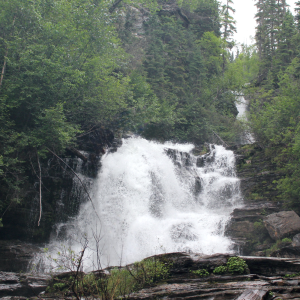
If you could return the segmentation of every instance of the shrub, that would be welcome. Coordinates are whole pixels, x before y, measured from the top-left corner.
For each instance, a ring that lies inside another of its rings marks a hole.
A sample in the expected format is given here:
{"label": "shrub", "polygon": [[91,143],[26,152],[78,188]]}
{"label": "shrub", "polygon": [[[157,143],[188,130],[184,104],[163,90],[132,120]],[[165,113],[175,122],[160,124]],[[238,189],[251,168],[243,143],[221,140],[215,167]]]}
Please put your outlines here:
{"label": "shrub", "polygon": [[195,270],[190,272],[200,277],[205,277],[209,276],[209,272],[205,269],[198,269],[200,270]]}
{"label": "shrub", "polygon": [[56,293],[65,292],[63,293],[69,292],[73,293],[78,298],[87,299],[91,296],[95,297],[99,297],[102,299],[114,299],[120,297],[126,297],[124,296],[144,287],[153,285],[156,282],[166,279],[169,275],[169,269],[170,265],[161,261],[155,257],[143,260],[125,268],[114,268],[110,270],[109,274],[100,277],[93,273],[86,274],[82,276],[78,276],[79,274],[75,272],[70,278],[60,279],[54,277],[52,285],[47,288],[47,292]]}
{"label": "shrub", "polygon": [[247,272],[248,266],[244,260],[239,257],[230,257],[227,263],[227,268],[229,273],[234,274],[243,274]]}
{"label": "shrub", "polygon": [[226,266],[220,266],[216,267],[213,271],[214,274],[223,274],[227,272],[228,271]]}
{"label": "shrub", "polygon": [[283,238],[281,242],[284,243],[292,243],[292,240],[289,238],[284,238],[284,240]]}

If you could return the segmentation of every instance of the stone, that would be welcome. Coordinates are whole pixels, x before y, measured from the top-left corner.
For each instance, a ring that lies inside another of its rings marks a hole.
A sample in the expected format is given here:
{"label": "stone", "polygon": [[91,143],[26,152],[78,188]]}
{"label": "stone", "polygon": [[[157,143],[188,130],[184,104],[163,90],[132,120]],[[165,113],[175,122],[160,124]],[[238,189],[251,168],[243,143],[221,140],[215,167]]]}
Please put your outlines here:
{"label": "stone", "polygon": [[285,237],[287,237],[300,232],[300,217],[293,211],[280,211],[282,212],[275,213],[267,216],[264,220],[264,224],[270,235],[272,239],[277,240],[279,240]]}
{"label": "stone", "polygon": [[249,221],[238,221],[236,222],[230,222],[229,224],[226,228],[226,234],[227,234],[236,238],[243,238],[247,234],[254,232],[255,228],[253,223]]}
{"label": "stone", "polygon": [[[170,263],[170,277],[156,285],[152,285],[146,286],[142,289],[133,293],[126,295],[126,299],[184,299],[188,300],[193,299],[236,300],[251,300],[274,299],[268,296],[274,295],[280,299],[298,299],[300,290],[299,281],[300,277],[293,277],[293,279],[286,279],[285,274],[297,274],[300,270],[300,259],[284,258],[256,257],[240,257],[245,260],[249,267],[251,274],[231,275],[232,274],[217,275],[213,274],[214,268],[221,265],[225,265],[228,260],[234,254],[215,254],[210,256],[197,253],[188,253],[180,252],[157,255],[156,259],[161,260],[166,263]],[[59,295],[45,292],[48,281],[50,287],[53,282],[50,276],[44,275],[20,274],[16,273],[0,272],[0,296],[7,300],[26,300],[24,299],[36,300],[36,295],[40,299],[75,299],[71,292],[66,296]],[[191,276],[191,271],[206,268],[210,273],[208,277],[199,277]],[[63,280],[70,277],[72,272],[59,273],[54,276]],[[101,278],[109,268],[107,269],[93,272],[97,277]],[[84,299],[93,299],[88,296]],[[80,278],[84,273],[79,273]]]}
{"label": "stone", "polygon": [[290,258],[300,258],[300,246],[296,246],[288,245],[290,246],[282,247],[281,249],[274,251],[271,253],[270,254],[271,257],[275,257]]}
{"label": "stone", "polygon": [[0,272],[0,297],[11,296],[22,296],[28,297],[35,296],[46,289],[48,282],[52,276],[43,274],[33,275],[24,273]]}
{"label": "stone", "polygon": [[237,300],[260,300],[264,299],[264,298],[268,292],[269,291],[263,290],[246,290],[243,294],[238,297]]}
{"label": "stone", "polygon": [[292,244],[294,246],[300,246],[300,233],[298,234],[297,234],[293,237]]}
{"label": "stone", "polygon": [[40,248],[34,245],[27,243],[22,242],[18,240],[13,240],[9,241],[0,241],[0,271],[13,272],[26,272],[30,262],[36,254],[41,252]]}

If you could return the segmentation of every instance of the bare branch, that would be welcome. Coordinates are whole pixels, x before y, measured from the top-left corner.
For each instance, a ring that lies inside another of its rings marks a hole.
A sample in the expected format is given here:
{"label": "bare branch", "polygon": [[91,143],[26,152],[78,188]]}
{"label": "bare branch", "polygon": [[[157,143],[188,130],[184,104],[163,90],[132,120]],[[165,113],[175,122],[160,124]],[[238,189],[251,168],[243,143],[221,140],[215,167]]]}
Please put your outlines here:
{"label": "bare branch", "polygon": [[40,226],[41,217],[42,211],[42,193],[41,188],[42,184],[41,179],[42,178],[41,171],[41,167],[40,165],[38,153],[36,152],[38,164],[39,170],[39,197],[40,211],[38,223],[38,226]]}

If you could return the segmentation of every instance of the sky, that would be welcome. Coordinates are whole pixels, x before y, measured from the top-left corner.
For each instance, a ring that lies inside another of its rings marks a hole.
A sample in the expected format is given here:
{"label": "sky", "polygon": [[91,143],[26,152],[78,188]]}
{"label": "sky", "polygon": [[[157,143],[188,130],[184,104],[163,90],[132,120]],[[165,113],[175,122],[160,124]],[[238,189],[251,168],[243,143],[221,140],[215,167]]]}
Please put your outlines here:
{"label": "sky", "polygon": [[[234,17],[236,21],[237,32],[233,38],[239,43],[251,44],[251,36],[254,37],[255,33],[256,22],[254,16],[256,12],[256,7],[254,6],[255,0],[233,0],[234,4],[235,11]],[[286,2],[290,5],[290,9],[294,15],[294,4],[297,0],[287,0]]]}

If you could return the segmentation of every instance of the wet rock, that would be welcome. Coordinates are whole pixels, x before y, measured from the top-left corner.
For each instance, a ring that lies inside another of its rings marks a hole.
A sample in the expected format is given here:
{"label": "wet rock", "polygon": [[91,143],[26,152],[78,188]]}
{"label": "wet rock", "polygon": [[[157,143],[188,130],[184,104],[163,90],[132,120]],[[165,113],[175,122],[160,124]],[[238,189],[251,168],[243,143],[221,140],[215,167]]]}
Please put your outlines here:
{"label": "wet rock", "polygon": [[226,233],[230,236],[234,236],[236,238],[241,238],[245,237],[246,234],[250,234],[254,232],[255,228],[253,223],[249,221],[239,221],[235,222],[230,222],[226,229]]}
{"label": "wet rock", "polygon": [[[299,277],[293,277],[293,279],[287,279],[284,274],[297,274],[300,270],[300,259],[284,258],[248,257],[242,257],[248,264],[251,274],[233,275],[229,274],[221,275],[217,275],[213,274],[214,268],[221,265],[225,265],[232,254],[217,254],[209,256],[195,253],[191,254],[181,252],[179,253],[169,253],[156,256],[156,259],[163,261],[169,268],[170,277],[156,286],[148,286],[136,292],[126,295],[126,299],[194,299],[235,300],[272,299],[271,295],[275,296],[282,299],[297,299],[300,292]],[[11,300],[19,299],[35,299],[35,297],[41,290],[45,290],[47,280],[51,276],[32,276],[28,274],[19,275],[19,274],[0,272],[0,296],[6,297]],[[64,296],[48,294],[40,294],[38,298],[45,299],[72,299],[72,292],[68,297]],[[191,273],[192,270],[198,270],[205,269],[209,272],[209,277],[198,277]],[[70,277],[70,272],[66,272],[54,277],[64,280]],[[98,276],[102,277],[105,270],[101,270]],[[49,281],[50,287],[54,281]],[[87,295],[86,299],[90,299]]]}
{"label": "wet rock", "polygon": [[0,241],[0,271],[13,272],[22,272],[26,271],[30,261],[37,253],[41,252],[40,248],[34,245],[26,243],[16,240],[12,240],[10,241]]}
{"label": "wet rock", "polygon": [[196,166],[201,168],[204,167],[205,161],[205,157],[203,156],[199,157],[198,157],[196,162]]}
{"label": "wet rock", "polygon": [[271,257],[275,257],[292,258],[300,258],[300,246],[295,246],[289,245],[291,246],[282,247],[281,249],[274,251],[271,253],[270,254]]}
{"label": "wet rock", "polygon": [[264,298],[268,292],[269,291],[263,290],[246,290],[243,294],[238,297],[237,300],[260,300],[264,299]]}
{"label": "wet rock", "polygon": [[277,212],[279,212],[279,208],[277,204],[273,202],[259,201],[252,202],[248,200],[244,207],[240,208],[236,208],[231,215],[231,219],[235,221],[246,220],[255,222],[256,221],[260,219],[264,218],[265,215],[271,214]]}
{"label": "wet rock", "polygon": [[294,246],[300,246],[300,233],[298,234],[297,234],[293,237],[292,244]]}
{"label": "wet rock", "polygon": [[198,195],[202,192],[202,184],[201,179],[200,177],[196,177],[195,180],[194,194],[197,196]]}
{"label": "wet rock", "polygon": [[9,272],[0,272],[0,297],[11,296],[21,296],[26,297],[37,296],[41,292],[45,290],[51,277],[50,275],[42,275],[20,274]]}
{"label": "wet rock", "polygon": [[264,220],[265,227],[266,227],[270,235],[274,240],[278,240],[283,238],[300,232],[300,217],[293,211],[283,211],[281,212],[272,214],[267,216]]}
{"label": "wet rock", "polygon": [[123,142],[122,143],[122,139],[118,139],[116,138],[112,141],[111,146],[109,149],[108,153],[113,153],[117,152],[118,148],[120,148],[121,147]]}
{"label": "wet rock", "polygon": [[286,274],[297,273],[300,268],[300,260],[296,258],[286,258],[264,257],[254,257],[241,256],[247,263],[250,270],[251,274],[256,274],[266,276],[283,276]]}

